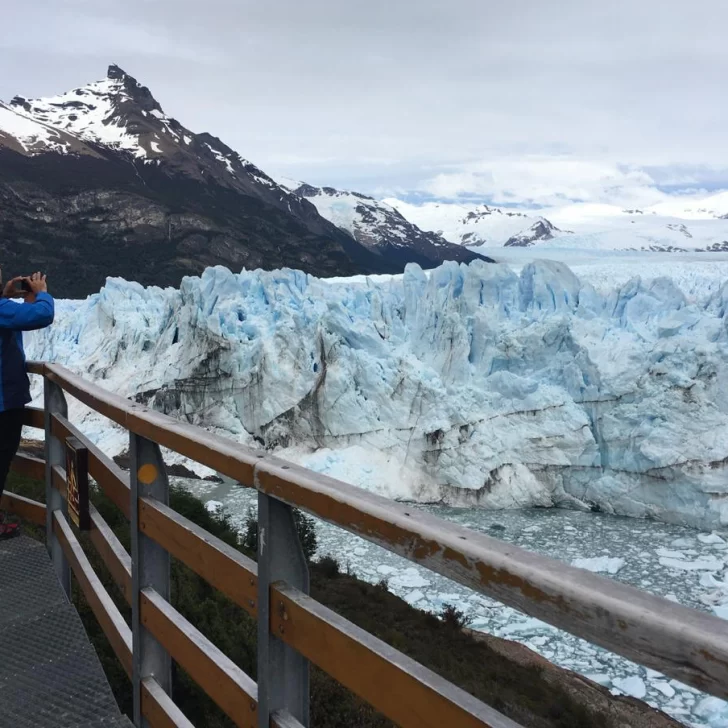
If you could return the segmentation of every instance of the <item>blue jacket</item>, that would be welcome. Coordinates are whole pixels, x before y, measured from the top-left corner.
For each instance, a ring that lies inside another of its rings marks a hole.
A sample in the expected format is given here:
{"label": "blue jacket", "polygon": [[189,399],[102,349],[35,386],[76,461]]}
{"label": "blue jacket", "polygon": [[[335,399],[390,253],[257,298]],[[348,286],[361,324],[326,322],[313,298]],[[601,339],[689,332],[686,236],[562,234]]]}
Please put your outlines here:
{"label": "blue jacket", "polygon": [[22,332],[44,328],[52,323],[54,318],[54,299],[47,293],[38,293],[35,303],[21,303],[5,298],[0,298],[0,412],[23,407],[31,401],[29,380],[27,375],[25,355],[23,347]]}

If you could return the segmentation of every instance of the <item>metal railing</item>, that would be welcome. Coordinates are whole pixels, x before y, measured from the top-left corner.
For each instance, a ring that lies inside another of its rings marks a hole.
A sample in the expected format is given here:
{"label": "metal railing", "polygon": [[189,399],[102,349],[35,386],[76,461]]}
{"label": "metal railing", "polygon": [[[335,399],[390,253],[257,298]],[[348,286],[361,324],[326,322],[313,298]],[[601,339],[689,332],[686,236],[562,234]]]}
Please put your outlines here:
{"label": "metal railing", "polygon": [[[2,504],[28,520],[46,525],[48,549],[61,582],[68,591],[70,571],[74,573],[99,623],[133,683],[135,725],[191,726],[171,700],[171,659],[175,660],[239,727],[308,726],[308,665],[314,663],[400,726],[518,728],[513,721],[312,599],[308,594],[308,571],[293,520],[293,506],[357,535],[492,598],[712,695],[728,699],[728,622],[455,525],[180,422],[101,389],[55,364],[31,364],[28,370],[45,378],[45,410],[27,409],[26,425],[46,430],[45,461],[20,455],[13,464],[17,471],[46,481],[46,506],[6,492]],[[168,507],[168,483],[159,446],[166,447],[258,491],[258,559],[256,563]],[[169,557],[175,557],[249,613],[258,623],[258,685],[173,608],[169,601]],[[64,442],[74,436],[88,449],[88,473],[131,522],[132,552],[130,556],[92,505],[90,539],[132,608],[132,625],[128,625],[95,574],[67,518]],[[131,464],[128,475],[69,423],[64,391],[129,431]]]}

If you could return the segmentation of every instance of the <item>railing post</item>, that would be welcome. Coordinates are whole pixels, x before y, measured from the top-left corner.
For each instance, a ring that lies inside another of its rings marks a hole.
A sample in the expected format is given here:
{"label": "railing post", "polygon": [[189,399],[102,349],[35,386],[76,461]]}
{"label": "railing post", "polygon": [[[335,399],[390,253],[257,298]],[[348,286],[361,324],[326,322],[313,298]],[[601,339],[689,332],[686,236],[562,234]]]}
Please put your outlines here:
{"label": "railing post", "polygon": [[46,522],[46,545],[58,578],[66,594],[70,598],[70,568],[60,544],[54,533],[53,524],[53,512],[59,510],[65,515],[67,511],[66,501],[61,493],[53,487],[53,466],[60,466],[65,468],[65,444],[51,434],[52,415],[57,414],[67,417],[68,412],[66,400],[62,389],[57,384],[44,377],[45,459]]}
{"label": "railing post", "polygon": [[141,684],[146,677],[153,677],[165,692],[171,695],[172,681],[170,656],[166,651],[143,626],[140,619],[140,592],[149,586],[167,601],[170,596],[170,555],[159,545],[139,531],[138,500],[142,497],[153,497],[167,506],[169,499],[169,485],[159,445],[130,432],[130,476],[131,494],[130,513],[132,550],[132,673],[134,725],[140,728],[146,724],[141,712]]}
{"label": "railing post", "polygon": [[305,726],[309,726],[309,662],[270,632],[270,610],[278,607],[270,602],[270,584],[282,580],[308,594],[309,590],[309,576],[308,569],[296,527],[291,507],[259,491],[258,496],[258,722],[259,728],[269,728],[271,715],[284,709]]}

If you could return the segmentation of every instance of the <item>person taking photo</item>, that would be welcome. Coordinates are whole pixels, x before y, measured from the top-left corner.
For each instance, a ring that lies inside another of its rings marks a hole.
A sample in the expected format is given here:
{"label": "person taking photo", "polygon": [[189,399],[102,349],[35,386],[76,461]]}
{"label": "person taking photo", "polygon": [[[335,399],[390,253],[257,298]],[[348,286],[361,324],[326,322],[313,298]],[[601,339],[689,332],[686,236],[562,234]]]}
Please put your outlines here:
{"label": "person taking photo", "polygon": [[[27,374],[22,332],[45,328],[54,321],[54,301],[47,291],[46,277],[38,272],[28,277],[18,277],[11,280],[4,286],[0,303],[0,499],[3,492],[10,467],[20,445],[24,416],[24,408],[31,400],[29,379]],[[0,540],[19,534],[19,524],[8,521],[6,515],[0,511]],[[23,302],[12,300],[14,298],[22,298]],[[2,274],[0,270],[0,287],[2,284]]]}

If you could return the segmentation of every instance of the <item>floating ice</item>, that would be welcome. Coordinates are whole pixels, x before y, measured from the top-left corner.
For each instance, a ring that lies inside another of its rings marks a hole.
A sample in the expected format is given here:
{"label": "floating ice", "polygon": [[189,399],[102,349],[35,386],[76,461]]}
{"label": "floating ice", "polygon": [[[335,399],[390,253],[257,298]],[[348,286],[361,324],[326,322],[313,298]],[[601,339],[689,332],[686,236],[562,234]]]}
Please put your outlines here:
{"label": "floating ice", "polygon": [[431,581],[423,576],[419,570],[413,567],[405,569],[392,576],[390,582],[391,586],[395,587],[420,588],[429,586]]}
{"label": "floating ice", "polygon": [[670,558],[681,559],[685,559],[685,554],[681,551],[675,551],[664,548],[659,548],[655,551],[658,556]]}
{"label": "floating ice", "polygon": [[676,692],[672,686],[668,682],[660,681],[655,681],[650,684],[651,687],[657,690],[661,693],[667,698],[671,698],[675,696]]}
{"label": "floating ice", "polygon": [[622,558],[614,557],[595,557],[593,558],[579,558],[572,560],[571,565],[580,568],[595,572],[601,572],[611,574],[617,574],[624,566],[626,561]]}
{"label": "floating ice", "polygon": [[705,557],[705,558],[692,561],[688,561],[672,558],[661,557],[659,561],[663,566],[688,571],[700,570],[713,571],[717,571],[723,568],[725,564],[723,560],[715,558]]}
{"label": "floating ice", "polygon": [[647,691],[646,686],[643,680],[635,675],[627,678],[615,679],[613,682],[614,687],[626,694],[639,699],[645,698]]}
{"label": "floating ice", "polygon": [[716,697],[706,697],[697,703],[694,709],[695,715],[707,721],[711,728],[728,728],[728,703]]}
{"label": "floating ice", "polygon": [[421,591],[417,590],[412,592],[405,596],[405,601],[412,605],[413,605],[425,598],[425,594]]}
{"label": "floating ice", "polygon": [[699,541],[705,544],[724,544],[727,542],[723,538],[713,531],[712,533],[708,534],[699,534],[697,537]]}

